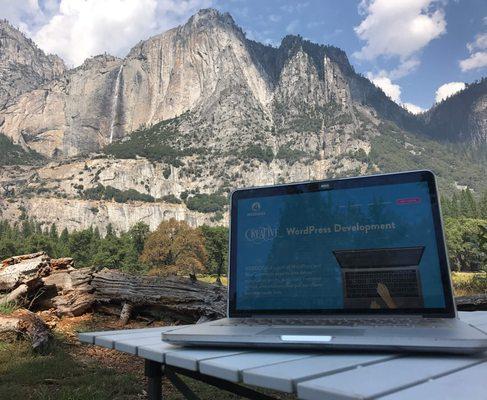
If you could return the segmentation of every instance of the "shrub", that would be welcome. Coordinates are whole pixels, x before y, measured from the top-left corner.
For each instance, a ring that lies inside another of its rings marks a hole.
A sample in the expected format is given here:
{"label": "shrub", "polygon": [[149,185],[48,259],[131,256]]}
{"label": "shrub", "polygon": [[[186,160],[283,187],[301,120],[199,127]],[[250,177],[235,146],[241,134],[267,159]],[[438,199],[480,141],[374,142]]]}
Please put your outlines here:
{"label": "shrub", "polygon": [[306,157],[307,153],[301,150],[292,149],[288,146],[281,146],[278,150],[276,157],[277,159],[281,159],[286,161],[291,164],[293,164],[301,159]]}
{"label": "shrub", "polygon": [[134,189],[131,189],[124,191],[108,186],[106,187],[100,184],[98,186],[84,190],[83,195],[84,198],[92,200],[113,200],[117,202],[122,203],[129,201],[135,201],[154,202],[154,197],[148,194],[144,194],[139,192]]}
{"label": "shrub", "polygon": [[242,158],[247,160],[251,159],[255,159],[261,161],[269,163],[273,160],[274,156],[273,152],[271,148],[267,146],[262,146],[254,144],[249,146],[243,150],[242,150],[240,154]]}
{"label": "shrub", "polygon": [[191,210],[203,212],[205,213],[212,212],[222,211],[224,207],[227,203],[226,197],[219,194],[196,194],[186,199],[186,203],[187,207]]}
{"label": "shrub", "polygon": [[[113,143],[104,148],[104,152],[118,158],[134,158],[138,156],[144,157],[152,161],[160,161],[178,167],[183,165],[180,160],[181,157],[200,153],[202,149],[188,147],[183,150],[172,147],[176,141],[179,131],[180,118],[176,118],[170,120],[164,121],[147,128],[142,128],[134,132],[125,140]],[[167,172],[163,172],[165,177]]]}
{"label": "shrub", "polygon": [[174,204],[179,204],[183,202],[174,195],[172,194],[168,194],[170,195],[166,195],[161,198],[164,202],[166,202]]}

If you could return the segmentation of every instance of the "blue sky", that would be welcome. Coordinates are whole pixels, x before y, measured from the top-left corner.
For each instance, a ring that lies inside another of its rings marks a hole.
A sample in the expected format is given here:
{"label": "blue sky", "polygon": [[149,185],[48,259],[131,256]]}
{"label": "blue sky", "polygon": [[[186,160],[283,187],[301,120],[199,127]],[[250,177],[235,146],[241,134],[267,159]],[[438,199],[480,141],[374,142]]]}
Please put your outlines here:
{"label": "blue sky", "polygon": [[487,0],[364,0],[360,1],[314,0],[130,0],[0,0],[0,17],[8,19],[36,41],[45,51],[58,54],[71,66],[79,65],[87,57],[106,52],[122,57],[138,41],[182,23],[200,8],[213,7],[230,13],[251,39],[277,46],[286,34],[298,34],[316,43],[334,45],[346,51],[351,63],[357,71],[367,76],[397,102],[412,110],[427,109],[438,99],[454,93],[468,83],[487,75]]}

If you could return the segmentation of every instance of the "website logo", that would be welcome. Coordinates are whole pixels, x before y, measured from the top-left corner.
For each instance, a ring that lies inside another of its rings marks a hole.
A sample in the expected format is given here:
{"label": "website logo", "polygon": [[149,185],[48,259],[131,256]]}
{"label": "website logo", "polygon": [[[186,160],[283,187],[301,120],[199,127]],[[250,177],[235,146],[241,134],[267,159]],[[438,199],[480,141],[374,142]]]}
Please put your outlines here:
{"label": "website logo", "polygon": [[262,206],[260,202],[258,201],[254,201],[250,206],[250,210],[246,215],[250,217],[260,216],[264,216],[266,214],[265,211],[262,211]]}
{"label": "website logo", "polygon": [[272,240],[277,237],[277,228],[272,227],[269,225],[263,226],[254,228],[250,228],[245,231],[245,236],[246,240],[255,243],[259,243]]}

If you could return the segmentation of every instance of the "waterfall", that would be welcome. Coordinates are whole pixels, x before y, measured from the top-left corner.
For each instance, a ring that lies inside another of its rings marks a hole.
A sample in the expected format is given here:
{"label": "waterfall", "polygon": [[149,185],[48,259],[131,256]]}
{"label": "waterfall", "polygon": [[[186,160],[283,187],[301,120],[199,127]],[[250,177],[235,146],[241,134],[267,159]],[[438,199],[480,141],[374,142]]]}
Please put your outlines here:
{"label": "waterfall", "polygon": [[111,109],[111,113],[112,119],[111,117],[110,134],[110,145],[113,141],[113,135],[114,133],[117,114],[118,104],[119,106],[120,88],[121,76],[123,68],[123,64],[122,64],[119,69],[117,75],[115,83],[114,91],[112,99]]}

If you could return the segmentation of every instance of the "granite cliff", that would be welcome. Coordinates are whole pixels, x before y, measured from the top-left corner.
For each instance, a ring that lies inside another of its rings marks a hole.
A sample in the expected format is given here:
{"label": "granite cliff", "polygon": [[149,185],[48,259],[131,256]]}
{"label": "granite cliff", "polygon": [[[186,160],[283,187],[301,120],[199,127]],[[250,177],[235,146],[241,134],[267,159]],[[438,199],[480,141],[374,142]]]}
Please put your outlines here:
{"label": "granite cliff", "polygon": [[381,114],[386,108],[400,109],[368,81],[355,74],[343,52],[331,46],[315,45],[295,36],[285,37],[278,49],[247,40],[243,32],[235,24],[231,16],[210,9],[201,11],[189,19],[187,23],[136,45],[123,60],[105,55],[89,59],[80,67],[67,71],[64,75],[26,93],[0,111],[1,131],[16,143],[20,143],[48,157],[71,156],[97,151],[106,145],[122,138],[139,128],[182,115],[188,111],[192,117],[191,123],[182,124],[181,131],[198,136],[194,139],[209,141],[208,145],[222,149],[229,148],[237,139],[240,145],[254,141],[255,132],[287,129],[300,130],[295,125],[305,119],[312,119],[312,137],[297,139],[314,147],[323,135],[322,126],[327,127],[330,117],[350,119],[350,130],[358,130],[356,107],[371,105],[375,96],[381,100],[376,102]]}
{"label": "granite cliff", "polygon": [[66,68],[62,60],[58,57],[54,55],[47,55],[41,50],[36,45],[33,41],[25,37],[21,32],[11,25],[5,20],[0,20],[0,109],[13,102],[18,96],[58,77],[64,72]]}
{"label": "granite cliff", "polygon": [[[0,217],[12,220],[31,217],[46,225],[54,222],[61,228],[75,229],[97,224],[103,231],[109,222],[122,231],[140,219],[155,227],[160,220],[174,216],[193,225],[226,223],[225,208],[227,194],[233,187],[269,184],[402,169],[431,168],[438,173],[441,186],[445,191],[464,186],[479,190],[487,187],[486,163],[463,153],[464,145],[482,147],[487,137],[485,81],[475,84],[419,117],[412,115],[391,100],[367,79],[356,73],[342,50],[309,42],[298,36],[286,36],[278,47],[266,46],[248,39],[229,15],[210,9],[197,12],[187,23],[135,45],[123,60],[106,54],[90,58],[77,68],[66,70],[51,56],[46,56],[18,31],[13,35],[32,66],[44,65],[44,75],[29,87],[27,83],[16,86],[11,79],[1,79],[0,88],[10,87],[8,99],[0,109],[0,131],[10,142],[45,158],[34,165],[4,167],[0,175]],[[462,143],[462,148],[453,146],[447,142]],[[0,57],[15,59],[11,52]],[[36,50],[26,54],[29,45]]]}

